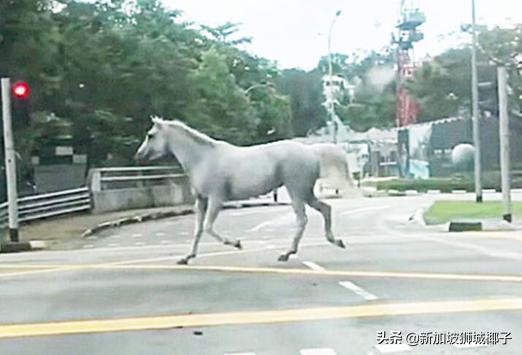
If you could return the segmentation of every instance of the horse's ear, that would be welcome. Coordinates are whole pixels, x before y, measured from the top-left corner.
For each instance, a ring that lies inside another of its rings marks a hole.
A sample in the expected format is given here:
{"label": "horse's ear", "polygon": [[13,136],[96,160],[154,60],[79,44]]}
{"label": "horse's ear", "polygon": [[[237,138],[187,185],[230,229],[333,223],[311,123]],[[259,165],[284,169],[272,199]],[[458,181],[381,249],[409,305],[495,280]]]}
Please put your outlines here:
{"label": "horse's ear", "polygon": [[150,117],[153,124],[158,125],[162,124],[161,123],[161,119],[158,116],[152,115]]}

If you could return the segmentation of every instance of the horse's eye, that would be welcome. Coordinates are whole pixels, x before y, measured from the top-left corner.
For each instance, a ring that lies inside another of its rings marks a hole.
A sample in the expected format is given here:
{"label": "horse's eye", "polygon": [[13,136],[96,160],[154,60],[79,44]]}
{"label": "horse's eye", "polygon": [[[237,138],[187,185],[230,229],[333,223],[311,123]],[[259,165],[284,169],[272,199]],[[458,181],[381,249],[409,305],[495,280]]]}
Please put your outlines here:
{"label": "horse's eye", "polygon": [[154,136],[154,134],[150,133],[148,133],[147,136],[148,139],[152,139]]}

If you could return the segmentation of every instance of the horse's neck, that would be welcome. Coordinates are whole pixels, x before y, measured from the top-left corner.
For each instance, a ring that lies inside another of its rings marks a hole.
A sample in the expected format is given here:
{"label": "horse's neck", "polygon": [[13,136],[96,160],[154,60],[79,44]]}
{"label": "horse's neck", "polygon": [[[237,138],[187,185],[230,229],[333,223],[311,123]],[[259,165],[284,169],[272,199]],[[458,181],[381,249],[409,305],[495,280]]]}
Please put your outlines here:
{"label": "horse's neck", "polygon": [[176,129],[172,129],[170,133],[169,148],[173,156],[174,154],[186,172],[190,173],[196,165],[203,161],[209,154],[213,147],[200,142],[196,139],[195,139],[185,132],[180,131]]}

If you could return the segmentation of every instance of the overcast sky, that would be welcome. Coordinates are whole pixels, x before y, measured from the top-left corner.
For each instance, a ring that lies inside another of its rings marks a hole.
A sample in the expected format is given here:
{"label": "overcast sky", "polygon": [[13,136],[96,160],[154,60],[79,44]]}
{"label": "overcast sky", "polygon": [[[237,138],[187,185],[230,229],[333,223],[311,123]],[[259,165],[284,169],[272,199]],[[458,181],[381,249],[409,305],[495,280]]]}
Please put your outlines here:
{"label": "overcast sky", "polygon": [[[336,11],[342,9],[342,13],[338,18],[332,36],[332,51],[349,54],[357,50],[366,50],[379,49],[389,43],[391,34],[398,19],[400,0],[213,0],[163,0],[167,7],[182,10],[184,14],[184,19],[207,25],[218,25],[227,22],[241,23],[241,35],[253,37],[253,43],[244,48],[255,54],[277,61],[281,68],[298,67],[309,69],[314,68],[320,57],[327,53],[327,31]],[[423,10],[427,17],[427,23],[422,27],[426,39],[417,45],[416,56],[421,57],[427,54],[436,55],[449,46],[467,38],[463,34],[448,36],[451,32],[458,33],[460,25],[471,21],[470,0],[406,0]],[[522,21],[522,0],[476,0],[478,21],[490,25],[499,24],[506,25]]]}

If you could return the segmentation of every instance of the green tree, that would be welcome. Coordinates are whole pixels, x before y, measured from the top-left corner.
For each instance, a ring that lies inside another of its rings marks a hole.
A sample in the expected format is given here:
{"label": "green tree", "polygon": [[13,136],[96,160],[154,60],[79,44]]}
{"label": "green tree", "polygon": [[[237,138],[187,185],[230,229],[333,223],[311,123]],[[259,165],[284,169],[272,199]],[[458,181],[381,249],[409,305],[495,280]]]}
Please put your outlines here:
{"label": "green tree", "polygon": [[296,69],[283,70],[281,75],[277,80],[277,87],[281,92],[289,97],[292,120],[292,127],[293,131],[296,136],[303,136],[310,132],[324,125],[326,121],[326,112],[322,106],[324,99],[321,82],[322,76],[319,70],[308,72]]}

